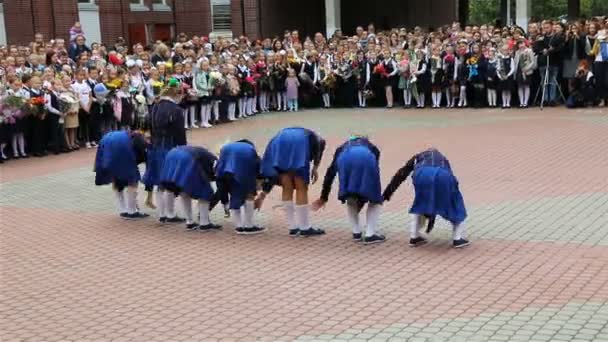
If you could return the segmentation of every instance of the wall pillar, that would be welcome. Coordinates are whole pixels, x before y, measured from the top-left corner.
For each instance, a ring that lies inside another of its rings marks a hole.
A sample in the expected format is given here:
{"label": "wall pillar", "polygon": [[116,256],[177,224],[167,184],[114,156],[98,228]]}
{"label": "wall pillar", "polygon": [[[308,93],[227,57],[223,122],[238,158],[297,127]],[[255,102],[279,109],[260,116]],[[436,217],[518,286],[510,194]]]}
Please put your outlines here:
{"label": "wall pillar", "polygon": [[326,27],[326,34],[328,38],[332,36],[337,29],[341,29],[341,0],[325,0],[325,5]]}
{"label": "wall pillar", "polygon": [[531,0],[516,0],[516,24],[527,32],[528,21],[531,15]]}

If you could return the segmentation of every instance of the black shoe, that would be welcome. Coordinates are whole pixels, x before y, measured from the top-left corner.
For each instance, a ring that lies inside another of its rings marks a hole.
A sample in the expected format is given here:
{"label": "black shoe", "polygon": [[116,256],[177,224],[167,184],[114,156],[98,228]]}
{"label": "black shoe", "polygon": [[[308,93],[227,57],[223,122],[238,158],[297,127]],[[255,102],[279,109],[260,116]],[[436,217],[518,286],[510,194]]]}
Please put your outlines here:
{"label": "black shoe", "polygon": [[246,235],[253,235],[262,233],[267,229],[264,227],[260,227],[254,226],[252,227],[246,227],[242,228],[242,232],[239,234]]}
{"label": "black shoe", "polygon": [[241,227],[237,227],[236,229],[235,227],[235,232],[238,234],[244,234],[244,229],[246,228]]}
{"label": "black shoe", "polygon": [[409,245],[411,246],[409,247],[416,247],[427,243],[429,241],[425,238],[420,236],[419,237],[410,239]]}
{"label": "black shoe", "polygon": [[456,248],[461,248],[469,245],[470,244],[468,240],[464,239],[461,238],[461,239],[453,241],[453,247]]}
{"label": "black shoe", "polygon": [[193,231],[198,229],[198,224],[196,223],[191,223],[186,225],[186,229],[189,230]]}
{"label": "black shoe", "polygon": [[362,234],[360,233],[353,233],[352,236],[353,241],[361,241],[362,239]]}
{"label": "black shoe", "polygon": [[128,219],[129,218],[129,214],[126,212],[122,212],[124,213],[120,213],[120,217],[124,219]]}
{"label": "black shoe", "polygon": [[294,237],[298,236],[300,234],[300,230],[297,228],[293,229],[290,229],[289,232],[289,236]]}
{"label": "black shoe", "polygon": [[326,232],[322,229],[310,227],[311,228],[309,228],[305,230],[301,230],[299,231],[299,235],[302,237],[307,237],[320,235],[324,235],[325,233]]}
{"label": "black shoe", "polygon": [[158,221],[161,223],[166,223],[167,221],[167,217],[160,217]]}
{"label": "black shoe", "polygon": [[166,218],[166,223],[182,223],[186,222],[186,219],[176,216],[171,218]]}
{"label": "black shoe", "polygon": [[221,225],[217,225],[210,223],[206,225],[201,225],[197,228],[199,228],[199,230],[204,231],[218,230],[222,228],[222,226]]}
{"label": "black shoe", "polygon": [[127,219],[142,219],[146,218],[150,216],[149,214],[138,212],[136,212],[132,214],[127,214]]}
{"label": "black shoe", "polygon": [[378,243],[382,243],[386,241],[386,237],[380,234],[374,234],[373,236],[369,237],[365,237],[364,240],[363,239],[365,245],[373,244]]}

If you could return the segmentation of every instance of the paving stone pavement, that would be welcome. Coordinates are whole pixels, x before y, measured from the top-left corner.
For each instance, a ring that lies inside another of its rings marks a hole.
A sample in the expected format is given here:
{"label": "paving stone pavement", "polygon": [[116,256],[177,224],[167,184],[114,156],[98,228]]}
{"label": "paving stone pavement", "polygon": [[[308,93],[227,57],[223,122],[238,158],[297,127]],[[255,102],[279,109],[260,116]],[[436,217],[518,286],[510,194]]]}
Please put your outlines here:
{"label": "paving stone pavement", "polygon": [[[261,151],[269,137],[282,127],[301,125],[320,131],[329,141],[323,164],[323,173],[338,145],[352,133],[367,133],[382,151],[381,166],[383,185],[413,153],[432,143],[450,158],[471,214],[467,222],[472,245],[462,250],[449,249],[450,231],[446,222],[439,222],[429,245],[418,249],[406,248],[407,209],[414,197],[411,182],[405,182],[393,200],[384,206],[380,224],[390,239],[383,245],[365,246],[351,242],[344,208],[334,200],[312,217],[314,223],[326,229],[328,235],[313,239],[292,239],[287,236],[284,217],[271,207],[280,201],[276,190],[257,219],[269,229],[266,234],[248,237],[236,236],[219,211],[212,213],[213,221],[224,224],[223,231],[206,234],[187,232],[181,226],[160,226],[151,220],[128,223],[117,218],[110,188],[93,186],[93,150],[46,158],[15,161],[0,165],[0,341],[529,341],[608,341],[608,158],[607,111],[595,109],[569,111],[561,108],[544,110],[473,110],[469,111],[337,110],[266,114],[241,122],[188,133],[190,140],[215,150],[228,139],[251,138]],[[314,185],[312,195],[318,195],[321,185]]]}

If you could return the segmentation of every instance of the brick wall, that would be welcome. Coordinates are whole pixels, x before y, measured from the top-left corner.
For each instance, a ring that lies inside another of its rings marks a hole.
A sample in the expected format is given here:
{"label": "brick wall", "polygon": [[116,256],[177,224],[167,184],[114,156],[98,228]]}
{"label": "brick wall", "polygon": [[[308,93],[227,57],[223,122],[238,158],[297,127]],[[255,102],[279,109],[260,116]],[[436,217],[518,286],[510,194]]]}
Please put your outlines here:
{"label": "brick wall", "polygon": [[78,18],[78,12],[76,0],[12,0],[4,2],[5,23],[8,43],[26,44],[32,41],[35,33],[42,33],[46,39],[60,37],[66,39],[69,37],[69,29]]}
{"label": "brick wall", "polygon": [[183,32],[189,35],[200,35],[207,36],[211,30],[212,23],[211,22],[211,9],[210,0],[177,0],[175,3],[175,14],[176,34]]}

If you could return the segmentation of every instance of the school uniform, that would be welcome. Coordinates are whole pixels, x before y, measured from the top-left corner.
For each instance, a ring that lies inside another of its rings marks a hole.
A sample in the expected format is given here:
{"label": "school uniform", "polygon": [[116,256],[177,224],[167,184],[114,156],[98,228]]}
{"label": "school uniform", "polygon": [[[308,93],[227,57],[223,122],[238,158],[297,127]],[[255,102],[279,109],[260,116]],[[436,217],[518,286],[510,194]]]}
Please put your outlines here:
{"label": "school uniform", "polygon": [[498,87],[498,70],[497,72],[498,64],[498,60],[496,59],[489,59],[487,64],[486,83],[486,88],[489,90],[496,90]]}
{"label": "school uniform", "polygon": [[72,89],[76,92],[79,97],[80,103],[81,105],[78,112],[79,132],[79,138],[81,142],[88,143],[91,141],[90,136],[90,112],[85,111],[83,107],[85,107],[89,105],[91,91],[90,87],[88,83],[83,81],[82,83],[74,82],[72,85]]}
{"label": "school uniform", "polygon": [[213,199],[214,191],[211,185],[215,178],[213,167],[217,157],[207,150],[201,147],[190,146],[184,145],[173,148],[167,153],[160,176],[160,182],[162,187],[175,193],[184,193],[193,199],[210,201]]}
{"label": "school uniform", "polygon": [[[209,217],[210,203],[214,198],[215,194],[211,184],[215,179],[213,167],[217,157],[204,148],[192,146],[178,146],[173,148],[167,153],[160,176],[161,186],[171,192],[176,194],[180,194],[182,205],[185,213],[187,228],[192,230],[199,229],[204,231],[221,228],[221,226],[211,224]],[[199,210],[199,224],[194,223],[192,211],[192,199],[198,200]]]}
{"label": "school uniform", "polygon": [[151,136],[151,145],[148,150],[146,170],[143,179],[147,187],[160,186],[160,177],[167,152],[174,147],[187,144],[184,126],[182,110],[175,101],[170,98],[162,97],[159,103],[154,106],[149,118],[149,124]]}
{"label": "school uniform", "polygon": [[277,179],[280,174],[289,172],[293,172],[308,184],[310,180],[310,162],[314,161],[317,165],[320,161],[325,148],[325,140],[320,137],[317,133],[305,128],[294,127],[282,129],[277,135],[275,135],[268,144],[264,153],[261,167],[262,175],[267,178]]}
{"label": "school uniform", "polygon": [[322,191],[320,198],[327,203],[333,181],[337,173],[339,180],[339,188],[338,199],[343,203],[347,203],[349,220],[353,229],[353,239],[358,240],[362,239],[361,228],[359,221],[359,212],[364,205],[369,202],[367,214],[367,226],[364,243],[376,243],[385,241],[385,236],[376,233],[376,227],[381,205],[383,201],[380,179],[379,161],[380,153],[379,149],[366,138],[353,137],[336,149],[332,162],[325,175]]}
{"label": "school uniform", "polygon": [[101,125],[102,107],[97,100],[95,90],[95,86],[99,83],[93,79],[88,79],[86,82],[90,89],[91,99],[91,104],[89,114],[90,118],[89,123],[89,133],[90,139],[94,142],[100,141],[101,135]]}
{"label": "school uniform", "polygon": [[143,180],[147,190],[151,192],[156,185],[158,191],[155,192],[155,201],[157,205],[157,211],[160,223],[180,223],[186,221],[176,216],[175,211],[175,193],[164,189],[161,182],[161,177],[167,153],[173,148],[187,144],[183,110],[171,97],[161,97],[159,103],[154,105],[148,119],[149,123],[147,125],[150,129],[151,139],[151,143],[148,149],[146,164],[146,169]]}
{"label": "school uniform", "polygon": [[[30,130],[29,141],[28,146],[30,147],[30,151],[34,156],[41,157],[46,155],[46,149],[48,141],[48,131],[47,127],[48,123],[46,117],[42,118],[40,114],[37,116],[31,116],[29,120],[30,120]],[[44,94],[42,90],[29,89],[29,98],[44,98]],[[47,109],[43,109],[44,111]]]}
{"label": "school uniform", "polygon": [[[462,224],[467,217],[467,213],[457,179],[453,174],[449,161],[443,154],[436,149],[431,148],[414,155],[394,176],[384,191],[383,196],[385,200],[389,201],[402,182],[413,172],[412,180],[415,192],[415,197],[410,212],[414,221],[412,225],[410,245],[415,246],[423,243],[427,240],[420,236],[419,232],[422,226],[422,220],[425,216],[433,223],[437,214],[451,223],[454,229],[453,242],[454,247],[464,247],[469,243],[464,237],[464,228]],[[431,223],[427,232],[433,228]]]}
{"label": "school uniform", "polygon": [[[144,218],[149,215],[140,213],[137,207],[137,185],[141,178],[138,164],[145,162],[146,156],[146,145],[143,137],[139,134],[135,134],[122,130],[108,133],[101,139],[96,154],[94,172],[96,173],[95,178],[95,185],[100,186],[109,184],[113,184],[118,204],[118,209],[120,216],[126,219],[133,219]],[[124,189],[129,186],[129,190],[125,196]]]}
{"label": "school uniform", "polygon": [[257,193],[257,181],[260,170],[260,159],[253,144],[247,140],[242,140],[224,145],[221,150],[215,171],[218,197],[229,209],[235,225],[235,230],[237,234],[255,234],[263,232],[265,228],[253,225],[254,207],[254,201],[247,198],[253,196]]}
{"label": "school uniform", "polygon": [[58,95],[54,91],[50,91],[45,95],[46,107],[48,114],[49,145],[49,148],[56,154],[67,151],[67,147],[65,143],[65,135],[63,114],[60,110]]}
{"label": "school uniform", "polygon": [[[308,185],[310,181],[310,162],[313,161],[317,166],[320,162],[325,148],[325,140],[309,129],[295,127],[283,129],[271,139],[266,148],[261,165],[261,174],[266,180],[264,187],[264,193],[269,193],[273,185],[277,183],[281,174],[293,173]],[[321,235],[325,233],[322,229],[313,228],[309,222],[309,205],[294,205],[293,201],[284,201],[282,205],[286,213],[290,236],[312,236]]]}
{"label": "school uniform", "polygon": [[515,71],[514,66],[514,59],[510,56],[505,56],[499,55],[498,60],[497,69],[499,77],[499,88],[503,91],[511,91],[513,84],[513,75]]}

